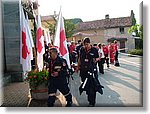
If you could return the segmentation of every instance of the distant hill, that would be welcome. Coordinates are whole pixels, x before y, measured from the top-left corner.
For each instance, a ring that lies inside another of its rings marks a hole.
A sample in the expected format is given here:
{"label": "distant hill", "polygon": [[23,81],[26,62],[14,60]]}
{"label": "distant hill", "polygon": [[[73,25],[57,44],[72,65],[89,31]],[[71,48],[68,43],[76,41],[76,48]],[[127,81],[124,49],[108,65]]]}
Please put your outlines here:
{"label": "distant hill", "polygon": [[75,19],[68,19],[66,20],[70,20],[75,24],[79,24],[77,23],[83,22],[82,19],[78,18],[73,18]]}

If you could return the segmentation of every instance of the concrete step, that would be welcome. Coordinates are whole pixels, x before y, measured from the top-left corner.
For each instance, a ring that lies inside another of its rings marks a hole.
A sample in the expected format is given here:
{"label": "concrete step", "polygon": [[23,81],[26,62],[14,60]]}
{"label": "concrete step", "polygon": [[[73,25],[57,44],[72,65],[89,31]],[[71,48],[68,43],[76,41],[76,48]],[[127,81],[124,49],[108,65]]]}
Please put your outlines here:
{"label": "concrete step", "polygon": [[5,73],[3,77],[1,82],[2,82],[1,86],[5,86],[9,84],[10,82],[11,84],[11,75],[7,73]]}
{"label": "concrete step", "polygon": [[2,83],[1,86],[5,86],[9,84],[9,83],[16,82],[23,82],[23,76],[22,72],[8,72],[10,73],[5,73],[1,80]]}

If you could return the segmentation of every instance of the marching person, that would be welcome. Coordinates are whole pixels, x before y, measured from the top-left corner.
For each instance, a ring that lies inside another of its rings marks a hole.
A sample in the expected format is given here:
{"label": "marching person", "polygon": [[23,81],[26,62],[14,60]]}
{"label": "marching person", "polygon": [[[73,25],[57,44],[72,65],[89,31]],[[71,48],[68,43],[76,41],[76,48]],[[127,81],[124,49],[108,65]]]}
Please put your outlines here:
{"label": "marching person", "polygon": [[[89,102],[89,106],[95,106],[95,102],[97,102],[95,101],[96,100],[96,90],[95,90],[95,84],[93,80],[94,80],[94,78],[95,78],[96,80],[98,80],[98,75],[97,74],[96,62],[99,60],[98,50],[90,44],[90,38],[87,37],[85,38],[84,38],[83,44],[85,46],[81,47],[81,49],[80,48],[79,59],[78,59],[78,67],[77,67],[77,71],[80,70],[80,77],[81,77],[81,80],[83,82],[81,85],[83,84],[82,88],[80,85],[79,90],[85,88],[83,86],[86,85],[86,87],[87,89],[83,90],[83,91],[86,91],[87,97]],[[95,77],[93,77],[93,73]],[[85,84],[83,84],[83,83],[85,83]],[[81,91],[80,94],[81,94]],[[95,74],[96,73],[96,74]]]}
{"label": "marching person", "polygon": [[52,48],[53,47],[52,43],[48,43],[48,49]]}
{"label": "marching person", "polygon": [[54,101],[55,103],[57,89],[65,96],[67,103],[66,105],[67,107],[72,106],[72,96],[70,92],[70,90],[68,86],[67,80],[68,72],[67,73],[68,68],[66,60],[59,56],[58,53],[57,49],[53,47],[54,48],[51,48],[49,52],[50,54],[49,68],[49,72],[48,91],[49,96],[48,99],[48,105],[49,107],[54,106]]}
{"label": "marching person", "polygon": [[113,64],[114,64],[114,47],[113,43],[110,43],[109,47],[110,57],[110,63]]}
{"label": "marching person", "polygon": [[44,62],[44,66],[45,66],[48,58],[48,47],[46,43],[46,41],[44,41],[45,51],[45,53],[43,55]]}
{"label": "marching person", "polygon": [[70,47],[70,52],[71,60],[70,58],[71,64],[76,62],[76,54],[75,50],[76,46],[74,41],[72,41]]}
{"label": "marching person", "polygon": [[115,58],[115,66],[121,66],[119,65],[118,56],[118,47],[117,40],[114,41],[114,46]]}
{"label": "marching person", "polygon": [[97,43],[94,43],[93,46],[94,47],[97,49],[99,49]]}
{"label": "marching person", "polygon": [[80,40],[78,40],[78,44],[76,46],[75,50],[77,53],[77,60],[79,57],[80,50],[83,45],[83,42]]}
{"label": "marching person", "polygon": [[102,44],[102,46],[104,54],[104,64],[106,60],[107,68],[109,68],[109,59],[108,55],[109,53],[108,46],[107,46],[104,44]]}
{"label": "marching person", "polygon": [[99,72],[102,74],[104,74],[104,54],[101,43],[98,44],[99,49],[98,53],[99,51],[99,62],[98,60]]}

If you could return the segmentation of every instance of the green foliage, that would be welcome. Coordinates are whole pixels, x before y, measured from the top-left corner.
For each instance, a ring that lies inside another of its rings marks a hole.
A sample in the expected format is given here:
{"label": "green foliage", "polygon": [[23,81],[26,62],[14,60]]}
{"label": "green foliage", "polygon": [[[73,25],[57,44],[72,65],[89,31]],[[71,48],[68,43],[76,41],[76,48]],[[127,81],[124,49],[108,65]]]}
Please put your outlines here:
{"label": "green foliage", "polygon": [[128,29],[128,33],[131,34],[133,32],[137,33],[136,34],[136,37],[141,37],[139,38],[143,39],[143,26],[138,24],[134,24],[136,25],[130,26],[132,27]]}
{"label": "green foliage", "polygon": [[75,28],[76,30],[76,25],[70,20],[65,20],[64,23],[66,34],[66,38],[68,38],[72,36],[74,32]]}
{"label": "green foliage", "polygon": [[129,28],[128,33],[136,32],[134,33],[136,33],[136,37],[139,37],[139,31],[138,33],[139,27],[139,25],[137,24],[133,26],[130,27],[132,28]]}
{"label": "green foliage", "polygon": [[136,19],[134,18],[132,18],[132,24],[133,26],[136,25]]}
{"label": "green foliage", "polygon": [[139,34],[141,39],[143,39],[143,26],[142,24],[139,28]]}
{"label": "green foliage", "polygon": [[49,30],[50,32],[51,30],[51,34],[55,34],[55,28],[56,24],[49,24],[49,28],[48,26]]}
{"label": "green foliage", "polygon": [[[73,22],[70,18],[69,20],[64,20],[65,31],[66,33],[66,38],[68,38],[72,36],[74,32],[74,31],[76,28],[76,24],[74,23]],[[54,24],[48,23],[46,20],[46,22],[49,26],[48,27],[52,34],[56,34],[55,33],[56,24]]]}
{"label": "green foliage", "polygon": [[69,19],[67,20],[71,20],[75,25],[81,22],[84,22],[79,18],[75,18],[73,19]]}
{"label": "green foliage", "polygon": [[28,81],[30,85],[30,86],[32,89],[36,89],[37,86],[43,83],[45,83],[47,86],[48,80],[47,82],[48,78],[48,71],[44,70],[43,71],[39,71],[33,70],[35,71],[31,71],[29,72],[27,78],[26,76],[26,81]]}
{"label": "green foliage", "polygon": [[131,50],[127,53],[134,55],[138,55],[143,56],[143,50],[141,49],[135,49]]}

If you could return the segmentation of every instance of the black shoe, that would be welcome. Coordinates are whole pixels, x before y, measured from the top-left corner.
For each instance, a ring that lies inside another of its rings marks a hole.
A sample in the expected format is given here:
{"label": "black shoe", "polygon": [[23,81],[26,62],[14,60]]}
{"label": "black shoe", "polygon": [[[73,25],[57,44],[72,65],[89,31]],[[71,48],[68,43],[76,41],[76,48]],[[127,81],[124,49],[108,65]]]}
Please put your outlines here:
{"label": "black shoe", "polygon": [[120,66],[120,64],[119,63],[115,63],[115,66]]}
{"label": "black shoe", "polygon": [[104,74],[104,72],[99,72],[102,74]]}
{"label": "black shoe", "polygon": [[68,102],[67,101],[66,107],[71,107],[72,105],[72,101]]}
{"label": "black shoe", "polygon": [[54,107],[54,104],[47,104],[48,107]]}
{"label": "black shoe", "polygon": [[88,107],[94,107],[95,105],[96,104],[91,104],[89,103]]}

